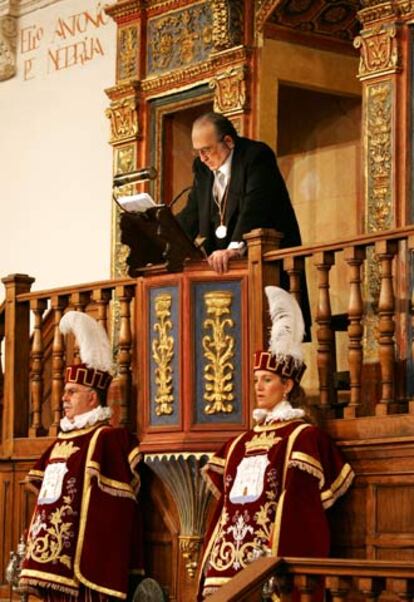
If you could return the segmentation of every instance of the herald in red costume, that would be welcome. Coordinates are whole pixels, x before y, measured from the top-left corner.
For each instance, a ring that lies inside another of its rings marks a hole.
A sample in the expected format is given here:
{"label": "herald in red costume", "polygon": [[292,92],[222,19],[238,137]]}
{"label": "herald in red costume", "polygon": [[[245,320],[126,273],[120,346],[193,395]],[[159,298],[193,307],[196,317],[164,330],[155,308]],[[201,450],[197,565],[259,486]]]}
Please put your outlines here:
{"label": "herald in red costume", "polygon": [[99,423],[92,427],[60,434],[57,439],[46,451],[30,472],[27,478],[39,493],[28,536],[26,556],[19,584],[44,598],[46,589],[78,596],[82,585],[96,592],[121,599],[126,598],[128,583],[128,569],[138,571],[142,570],[142,559],[138,549],[134,551],[134,546],[139,542],[136,495],[140,484],[137,466],[141,458],[136,440],[123,428],[115,428]]}
{"label": "herald in red costume", "polygon": [[350,465],[344,462],[340,453],[326,434],[318,428],[300,420],[291,420],[285,422],[277,421],[264,425],[258,425],[246,433],[230,441],[210,459],[203,472],[214,494],[219,500],[218,507],[207,538],[208,542],[203,562],[200,600],[212,593],[256,558],[267,553],[277,556],[328,557],[330,544],[328,523],[325,512],[348,488],[354,476]]}

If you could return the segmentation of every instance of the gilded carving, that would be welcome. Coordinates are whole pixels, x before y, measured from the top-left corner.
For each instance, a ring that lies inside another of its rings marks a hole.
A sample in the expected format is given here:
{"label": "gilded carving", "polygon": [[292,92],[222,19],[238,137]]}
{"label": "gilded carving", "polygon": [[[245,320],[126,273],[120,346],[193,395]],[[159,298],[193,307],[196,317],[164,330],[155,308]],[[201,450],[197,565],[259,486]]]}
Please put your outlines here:
{"label": "gilded carving", "polygon": [[255,8],[256,14],[256,30],[261,31],[267,19],[273,10],[279,3],[280,0],[256,0],[255,4],[256,4]]}
{"label": "gilded carving", "polygon": [[15,17],[7,16],[2,16],[0,19],[0,82],[12,78],[16,73],[16,51],[17,29],[17,22]]}
{"label": "gilded carving", "polygon": [[243,1],[239,0],[212,0],[211,4],[213,16],[213,45],[215,51],[221,51],[242,43],[243,39]]}
{"label": "gilded carving", "polygon": [[226,114],[244,109],[246,105],[246,71],[245,67],[237,67],[228,70],[220,74],[210,82],[209,86],[215,89],[214,106],[215,111]]}
{"label": "gilded carving", "polygon": [[212,19],[210,3],[200,3],[160,17],[155,17],[148,20],[147,74],[151,75],[165,71],[174,69],[205,60],[212,48]]}
{"label": "gilded carving", "polygon": [[380,25],[372,29],[364,31],[361,35],[355,38],[354,43],[355,48],[360,48],[359,78],[363,80],[375,76],[397,72],[399,67],[399,62],[397,38],[397,30],[395,25]]}
{"label": "gilded carving", "polygon": [[155,397],[155,412],[157,416],[173,414],[173,408],[174,399],[173,390],[173,369],[171,365],[174,355],[174,338],[169,333],[172,328],[171,314],[172,296],[169,294],[161,294],[156,296],[155,301],[155,313],[157,320],[153,327],[158,336],[158,338],[152,340],[152,356],[157,366],[155,370],[154,380],[157,387],[157,391]]}
{"label": "gilded carving", "polygon": [[205,482],[201,475],[201,469],[208,459],[208,455],[203,453],[182,452],[180,453],[146,454],[145,461],[168,488],[176,503],[180,522],[179,547],[185,561],[185,567],[189,578],[193,579],[197,571],[200,550],[205,530],[205,522],[210,494]]}
{"label": "gilded carving", "polygon": [[117,76],[117,80],[135,79],[138,75],[138,28],[134,25],[118,29],[118,53]]}
{"label": "gilded carving", "polygon": [[179,536],[179,547],[185,562],[185,567],[188,575],[190,579],[194,579],[198,566],[198,561],[199,555],[203,541],[203,537],[193,536]]}
{"label": "gilded carving", "polygon": [[381,231],[393,226],[392,203],[392,114],[393,90],[391,82],[383,82],[373,85],[367,86],[365,104],[367,108],[366,136],[367,146],[366,152],[367,162],[367,197],[368,201],[367,212],[367,228],[369,232]]}
{"label": "gilded carving", "polygon": [[135,148],[133,144],[129,144],[131,145],[124,146],[116,150],[115,157],[115,174],[122,174],[132,172],[135,168]]}
{"label": "gilded carving", "polygon": [[215,291],[204,294],[204,299],[207,316],[202,326],[206,330],[210,329],[211,333],[204,336],[202,340],[202,345],[207,362],[204,369],[205,389],[204,398],[207,403],[204,409],[205,414],[226,413],[231,413],[234,409],[233,405],[234,395],[233,391],[234,385],[233,381],[234,365],[231,360],[234,356],[235,338],[226,332],[226,328],[234,328],[234,321],[229,317],[231,313],[232,293],[227,291]]}
{"label": "gilded carving", "polygon": [[139,132],[138,123],[137,107],[135,98],[126,98],[122,100],[113,102],[110,107],[105,113],[110,120],[111,126],[111,136],[110,143],[124,142],[132,138],[136,138]]}

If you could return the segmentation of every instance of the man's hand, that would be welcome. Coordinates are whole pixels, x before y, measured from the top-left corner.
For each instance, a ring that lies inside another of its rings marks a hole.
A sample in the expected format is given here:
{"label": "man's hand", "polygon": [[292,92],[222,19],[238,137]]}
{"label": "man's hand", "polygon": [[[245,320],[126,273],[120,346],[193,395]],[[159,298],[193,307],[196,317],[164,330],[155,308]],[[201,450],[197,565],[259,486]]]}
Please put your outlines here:
{"label": "man's hand", "polygon": [[228,265],[230,260],[240,258],[241,256],[240,250],[236,249],[225,249],[214,251],[208,258],[208,262],[211,268],[220,274],[224,273],[228,271]]}

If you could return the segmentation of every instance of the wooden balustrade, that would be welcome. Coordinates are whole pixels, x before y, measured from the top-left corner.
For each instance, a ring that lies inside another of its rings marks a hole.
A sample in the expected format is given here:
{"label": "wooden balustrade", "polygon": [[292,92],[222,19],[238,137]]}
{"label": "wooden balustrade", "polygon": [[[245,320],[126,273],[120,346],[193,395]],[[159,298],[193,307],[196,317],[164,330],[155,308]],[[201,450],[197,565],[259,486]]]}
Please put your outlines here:
{"label": "wooden balustrade", "polygon": [[[375,602],[381,595],[386,594],[386,599],[411,601],[414,593],[414,562],[407,562],[352,559],[283,559],[272,557],[264,557],[258,559],[244,569],[209,598],[209,602],[250,602],[261,600],[272,600],[270,590],[274,589],[280,596],[282,602],[290,602],[293,589],[298,592],[301,602],[317,602],[323,599],[332,599],[332,602],[349,602],[365,600]],[[321,589],[326,593],[323,597]]]}
{"label": "wooden balustrade", "polygon": [[3,357],[2,353],[3,349],[3,343],[5,335],[5,305],[3,302],[0,306],[0,441],[1,443],[2,423],[3,416],[4,396],[4,374]]}
{"label": "wooden balustrade", "polygon": [[[336,365],[334,318],[331,307],[332,271],[343,265],[347,275],[341,282],[341,294],[345,289],[348,321],[347,334],[347,356],[350,386],[349,400],[343,409],[344,418],[354,418],[368,413],[363,401],[364,357],[364,332],[367,300],[364,296],[367,265],[372,255],[367,249],[373,249],[379,266],[376,311],[378,336],[376,369],[380,375],[380,397],[370,409],[371,413],[382,415],[414,408],[405,395],[405,406],[395,404],[395,366],[400,356],[396,344],[396,326],[401,318],[401,296],[406,293],[394,278],[396,273],[402,274],[405,288],[408,276],[410,254],[414,248],[413,228],[400,229],[358,237],[329,244],[268,251],[279,242],[277,235],[265,230],[254,231],[246,237],[248,245],[249,350],[265,345],[267,312],[263,294],[263,285],[278,281],[282,264],[288,275],[292,294],[300,300],[301,276],[305,266],[314,265],[318,296],[311,300],[315,323],[320,394],[319,404],[326,417],[341,417],[341,411],[336,403],[334,376]],[[2,440],[10,441],[15,437],[56,435],[60,417],[65,361],[79,361],[78,354],[70,342],[66,346],[57,325],[66,309],[91,312],[107,329],[111,310],[111,327],[116,329],[118,399],[121,424],[131,423],[132,385],[131,365],[140,343],[133,340],[135,317],[130,310],[136,294],[136,281],[132,279],[119,279],[38,292],[29,292],[33,278],[16,274],[3,280],[6,287],[6,308],[0,320],[0,339],[5,336],[7,357],[4,379],[4,398],[13,401],[2,411]],[[45,373],[50,381],[50,396],[45,407]],[[44,340],[44,319],[50,320],[50,339]],[[401,351],[401,357],[413,351],[407,341],[407,349]],[[30,311],[33,317],[33,331],[30,339]],[[413,305],[412,299],[406,299],[405,308]],[[408,249],[404,259],[401,250]],[[398,256],[398,271],[394,267]],[[49,363],[45,372],[46,355]],[[394,300],[398,294],[399,304]]]}
{"label": "wooden balustrade", "polygon": [[[289,275],[291,291],[297,298],[301,296],[298,290],[300,275],[306,262],[309,271],[313,263],[316,270],[318,294],[317,301],[313,300],[312,308],[316,323],[317,357],[320,396],[319,405],[326,416],[333,415],[330,410],[337,402],[334,380],[336,365],[334,317],[331,308],[331,268],[337,265],[339,256],[345,264],[347,272],[348,294],[347,319],[349,386],[350,390],[349,401],[343,411],[343,417],[351,418],[363,415],[366,410],[362,406],[362,399],[364,355],[363,340],[367,330],[366,313],[370,300],[362,294],[365,289],[378,290],[378,298],[373,300],[372,310],[375,314],[377,338],[370,343],[377,349],[377,363],[379,368],[381,394],[375,405],[375,415],[383,415],[406,410],[413,411],[413,404],[404,392],[405,373],[399,380],[399,395],[400,399],[396,401],[396,361],[402,363],[407,354],[414,353],[408,342],[400,339],[401,349],[397,349],[395,333],[397,320],[404,325],[408,317],[401,315],[401,308],[413,303],[411,299],[397,307],[395,300],[396,295],[403,299],[407,296],[407,281],[413,277],[410,265],[410,252],[402,258],[399,254],[399,245],[408,241],[408,248],[411,253],[414,248],[413,227],[406,227],[384,232],[360,236],[330,244],[324,244],[270,251],[264,254],[263,262],[271,264],[283,262]],[[395,265],[397,255],[399,263],[397,269]],[[401,282],[396,281],[397,272]],[[407,366],[414,366],[412,360]],[[367,252],[371,248],[375,254]],[[376,282],[368,281],[374,278]]]}

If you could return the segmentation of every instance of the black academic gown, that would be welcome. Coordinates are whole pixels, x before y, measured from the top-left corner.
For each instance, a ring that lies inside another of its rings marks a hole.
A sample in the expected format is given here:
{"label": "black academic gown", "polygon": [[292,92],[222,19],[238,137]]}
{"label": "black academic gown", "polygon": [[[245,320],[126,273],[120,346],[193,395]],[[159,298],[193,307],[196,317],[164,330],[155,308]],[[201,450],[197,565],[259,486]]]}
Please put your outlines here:
{"label": "black academic gown", "polygon": [[[243,235],[257,228],[272,228],[282,233],[281,248],[286,248],[301,245],[300,231],[284,180],[279,170],[274,152],[265,143],[239,137],[235,145],[231,168],[231,176],[227,194],[226,209],[224,222],[227,227],[227,235],[223,240],[215,237],[215,230],[219,223],[218,211],[212,195],[214,173],[197,157],[193,165],[194,179],[187,205],[176,217],[187,234],[193,239],[199,236],[205,238],[204,247],[208,255],[215,250],[227,248],[231,241],[239,242],[243,240]],[[308,332],[311,322],[309,304],[305,278],[302,278],[301,288],[302,292],[302,309]],[[287,275],[282,272],[281,287],[288,288]]]}

